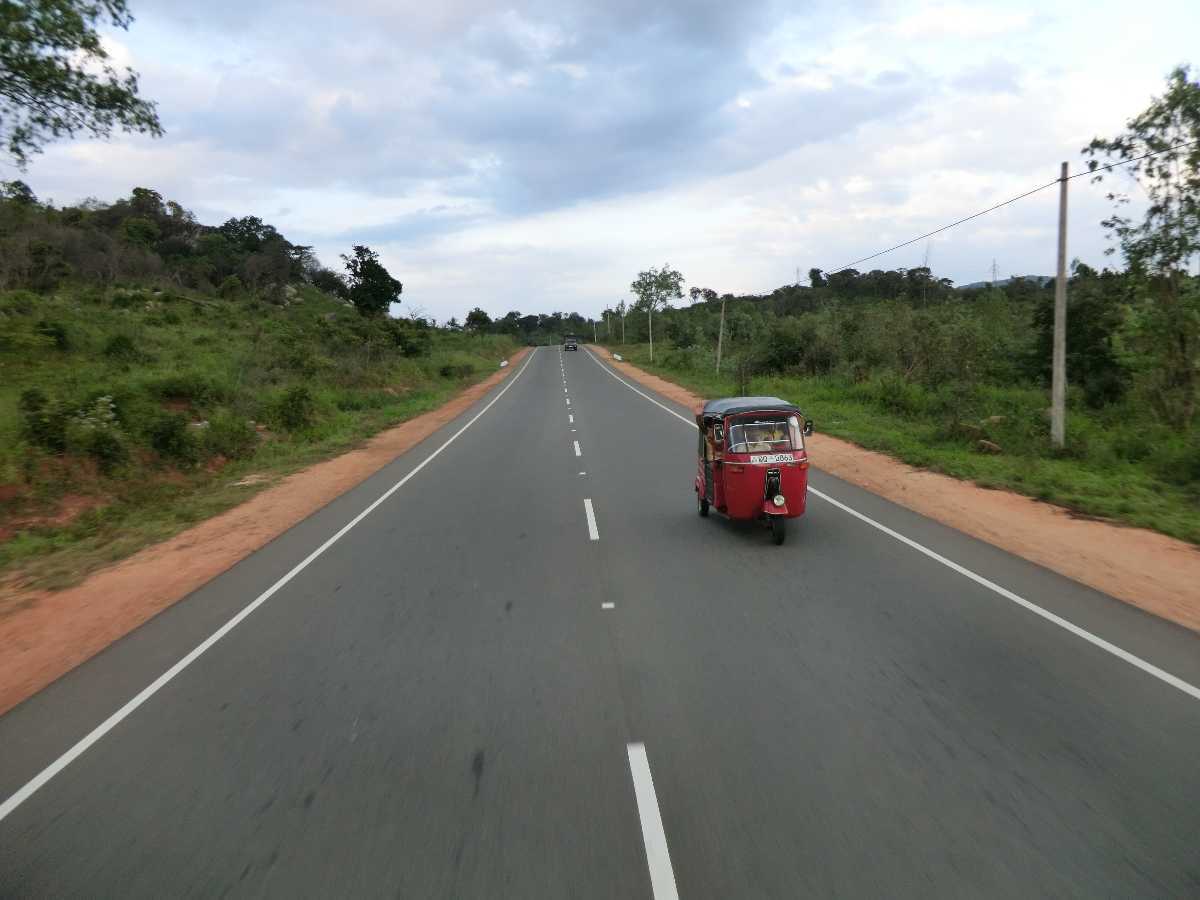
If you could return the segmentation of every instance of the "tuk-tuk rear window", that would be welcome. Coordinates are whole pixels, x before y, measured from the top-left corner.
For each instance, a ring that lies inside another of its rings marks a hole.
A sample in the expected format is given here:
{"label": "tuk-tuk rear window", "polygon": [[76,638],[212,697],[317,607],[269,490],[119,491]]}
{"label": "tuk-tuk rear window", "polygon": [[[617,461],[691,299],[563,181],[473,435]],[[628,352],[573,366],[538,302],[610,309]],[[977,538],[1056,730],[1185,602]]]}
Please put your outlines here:
{"label": "tuk-tuk rear window", "polygon": [[798,418],[793,415],[755,414],[747,417],[734,419],[730,422],[727,444],[727,453],[739,453],[784,452],[804,448],[803,437]]}

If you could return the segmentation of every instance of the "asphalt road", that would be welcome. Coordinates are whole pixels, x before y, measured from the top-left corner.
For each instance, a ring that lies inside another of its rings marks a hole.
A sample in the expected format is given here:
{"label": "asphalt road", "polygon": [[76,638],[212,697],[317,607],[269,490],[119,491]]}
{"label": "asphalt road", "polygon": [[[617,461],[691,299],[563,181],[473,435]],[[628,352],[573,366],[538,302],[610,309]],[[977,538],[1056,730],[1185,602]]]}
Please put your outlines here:
{"label": "asphalt road", "polygon": [[[1200,638],[815,471],[808,515],[777,548],[763,528],[696,516],[692,491],[695,435],[668,401],[640,396],[591,355],[544,349],[456,423],[0,720],[0,895],[20,897],[666,897],[1047,896],[1200,896]],[[344,527],[407,477],[350,529]]]}

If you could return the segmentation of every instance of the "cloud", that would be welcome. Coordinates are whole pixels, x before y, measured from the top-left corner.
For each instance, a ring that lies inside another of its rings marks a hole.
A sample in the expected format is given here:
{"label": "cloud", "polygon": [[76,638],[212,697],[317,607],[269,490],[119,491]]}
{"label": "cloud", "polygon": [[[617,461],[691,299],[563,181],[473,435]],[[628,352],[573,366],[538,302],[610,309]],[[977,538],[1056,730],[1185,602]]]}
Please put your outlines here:
{"label": "cloud", "polygon": [[[66,202],[92,195],[114,199],[137,185],[153,186],[215,223],[231,215],[269,214],[289,238],[315,246],[328,264],[354,242],[374,245],[405,283],[405,297],[443,319],[479,304],[490,312],[571,307],[592,313],[623,295],[636,270],[669,258],[692,282],[735,291],[769,290],[813,266],[827,268],[920,233],[1045,181],[1093,135],[1115,132],[1157,90],[1170,63],[1187,57],[1200,13],[1188,0],[1158,0],[1155,19],[1175,22],[1170,30],[1137,20],[1113,27],[1116,0],[1074,1],[1053,8],[1027,0],[962,3],[882,0],[858,3],[701,0],[459,0],[417,5],[386,0],[298,6],[281,2],[138,0],[135,24],[105,44],[142,74],[142,92],[158,101],[167,137],[56,144],[37,160],[28,178],[38,194]],[[985,229],[959,229],[933,242],[935,269],[959,280],[977,280],[995,255],[1009,271],[1044,272],[1053,259],[1041,242],[1047,215],[1040,198],[996,214]],[[1102,201],[1081,186],[1072,197],[1072,252],[1100,262]],[[926,249],[923,245],[878,260],[880,266],[919,264]]]}

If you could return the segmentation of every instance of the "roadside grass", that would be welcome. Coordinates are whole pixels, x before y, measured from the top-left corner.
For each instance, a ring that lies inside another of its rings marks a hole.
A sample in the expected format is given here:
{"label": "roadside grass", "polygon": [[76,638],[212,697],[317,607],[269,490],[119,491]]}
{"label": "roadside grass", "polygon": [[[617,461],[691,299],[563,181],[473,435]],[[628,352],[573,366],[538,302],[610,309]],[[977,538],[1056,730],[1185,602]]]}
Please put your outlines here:
{"label": "roadside grass", "polygon": [[[1200,545],[1200,450],[1196,436],[1182,436],[1150,420],[1133,400],[1097,415],[1073,393],[1069,396],[1067,447],[1057,452],[1050,446],[1045,394],[1034,387],[979,386],[965,394],[930,390],[883,373],[859,382],[841,375],[752,377],[747,389],[750,394],[777,395],[796,403],[813,418],[816,430],[900,459],[908,464],[973,482],[984,488],[1009,490],[1066,508],[1076,514],[1147,528]],[[607,345],[630,362],[708,398],[739,394],[736,378],[711,371],[711,355],[673,349],[655,342],[655,364],[650,363],[647,345]],[[981,439],[997,445],[1001,452],[982,452]]]}
{"label": "roadside grass", "polygon": [[[365,320],[355,311],[312,288],[302,288],[286,308],[250,297],[222,300],[179,292],[83,287],[44,297],[18,292],[0,293],[0,582],[27,587],[61,588],[76,583],[90,572],[234,506],[286,475],[351,448],[379,431],[434,408],[466,386],[486,378],[518,346],[506,336],[478,336]],[[30,391],[41,393],[41,411],[30,411]],[[83,511],[75,517],[61,515],[71,505]]]}

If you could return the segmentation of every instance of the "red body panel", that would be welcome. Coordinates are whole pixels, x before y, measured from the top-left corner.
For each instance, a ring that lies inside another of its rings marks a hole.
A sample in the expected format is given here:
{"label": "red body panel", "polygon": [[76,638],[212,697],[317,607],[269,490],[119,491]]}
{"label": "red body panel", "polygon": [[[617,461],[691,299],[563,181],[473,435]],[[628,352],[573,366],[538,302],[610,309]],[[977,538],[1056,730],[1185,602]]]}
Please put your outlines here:
{"label": "red body panel", "polygon": [[[807,461],[802,454],[796,454],[799,461],[789,464],[750,464],[747,455],[731,455],[724,461],[713,465],[714,486],[712,506],[734,519],[758,519],[762,514],[782,515],[788,518],[797,518],[805,513],[807,494]],[[781,510],[764,496],[767,468],[780,469],[781,492],[785,498],[785,505]],[[704,468],[701,460],[694,483],[695,491],[701,496],[705,495]]]}

